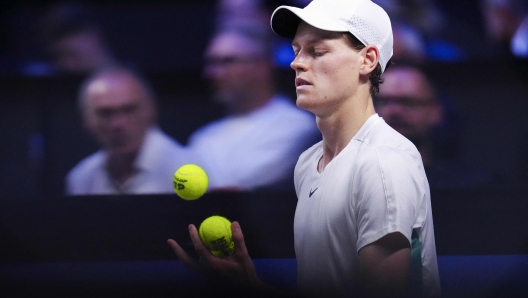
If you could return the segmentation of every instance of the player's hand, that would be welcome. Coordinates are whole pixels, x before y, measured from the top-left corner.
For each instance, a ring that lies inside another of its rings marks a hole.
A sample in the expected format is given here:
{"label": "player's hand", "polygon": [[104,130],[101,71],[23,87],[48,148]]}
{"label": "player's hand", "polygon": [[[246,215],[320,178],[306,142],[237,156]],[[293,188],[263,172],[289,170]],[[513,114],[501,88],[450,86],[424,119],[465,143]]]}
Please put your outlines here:
{"label": "player's hand", "polygon": [[222,278],[227,280],[236,285],[256,287],[263,287],[264,285],[257,275],[255,267],[248,253],[245,243],[242,231],[238,222],[234,221],[231,226],[232,230],[233,240],[235,247],[233,254],[223,259],[216,257],[208,250],[200,239],[198,231],[194,225],[189,225],[189,233],[195,249],[201,259],[198,260],[194,259],[187,254],[176,241],[170,238],[167,242],[177,256],[184,265],[193,270],[198,272],[207,278],[214,279]]}

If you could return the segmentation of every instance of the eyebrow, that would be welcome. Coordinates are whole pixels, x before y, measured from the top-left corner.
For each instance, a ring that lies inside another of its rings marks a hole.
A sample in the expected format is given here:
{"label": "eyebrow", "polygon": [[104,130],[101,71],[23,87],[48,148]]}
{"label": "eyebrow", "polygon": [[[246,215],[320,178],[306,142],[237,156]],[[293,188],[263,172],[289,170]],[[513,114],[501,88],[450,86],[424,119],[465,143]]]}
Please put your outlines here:
{"label": "eyebrow", "polygon": [[[310,38],[306,43],[307,45],[311,45],[323,42],[323,41],[336,39],[341,38],[341,35],[339,35],[331,34],[335,32],[328,32],[328,34],[321,35],[313,38]],[[294,39],[291,44],[293,46],[298,45],[298,44]]]}
{"label": "eyebrow", "polygon": [[[311,45],[319,43],[327,39],[324,38],[313,38],[311,39],[306,42],[308,44],[306,45]],[[293,46],[294,46],[298,45],[298,41],[297,43],[294,39],[291,44]]]}

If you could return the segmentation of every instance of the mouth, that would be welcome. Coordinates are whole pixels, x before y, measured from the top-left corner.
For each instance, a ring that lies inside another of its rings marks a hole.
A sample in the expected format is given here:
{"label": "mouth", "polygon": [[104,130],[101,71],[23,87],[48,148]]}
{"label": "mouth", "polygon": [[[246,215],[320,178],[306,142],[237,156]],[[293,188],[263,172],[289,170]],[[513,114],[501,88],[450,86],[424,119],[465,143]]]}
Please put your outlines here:
{"label": "mouth", "polygon": [[301,78],[296,78],[295,81],[295,86],[298,87],[309,85],[312,85],[309,82]]}

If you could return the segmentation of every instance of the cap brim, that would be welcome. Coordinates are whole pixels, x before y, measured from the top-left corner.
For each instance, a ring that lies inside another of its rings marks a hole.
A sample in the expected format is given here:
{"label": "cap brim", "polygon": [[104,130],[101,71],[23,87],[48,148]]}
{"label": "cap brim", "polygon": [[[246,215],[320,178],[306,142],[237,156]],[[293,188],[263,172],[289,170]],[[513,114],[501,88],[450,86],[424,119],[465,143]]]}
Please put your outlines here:
{"label": "cap brim", "polygon": [[343,32],[347,32],[348,30],[336,22],[325,17],[319,14],[313,13],[312,11],[295,7],[287,6],[279,6],[273,13],[271,19],[271,26],[273,31],[278,35],[282,37],[293,39],[296,33],[299,24],[301,20],[316,28],[327,31]]}

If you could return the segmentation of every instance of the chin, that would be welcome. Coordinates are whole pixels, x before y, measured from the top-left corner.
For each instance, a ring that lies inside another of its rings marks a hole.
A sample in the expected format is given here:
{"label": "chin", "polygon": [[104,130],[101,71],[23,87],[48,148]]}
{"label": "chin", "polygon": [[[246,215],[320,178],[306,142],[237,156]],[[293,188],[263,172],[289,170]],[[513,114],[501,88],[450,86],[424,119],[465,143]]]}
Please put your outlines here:
{"label": "chin", "polygon": [[309,99],[304,96],[300,95],[300,97],[298,94],[296,101],[296,105],[300,108],[305,110],[309,110],[311,105],[312,106],[313,106],[313,102],[312,104]]}
{"label": "chin", "polygon": [[305,110],[314,114],[316,114],[317,106],[317,104],[312,100],[307,99],[309,98],[298,98],[296,101],[296,105],[301,109]]}

